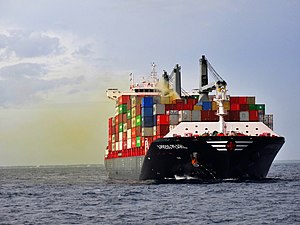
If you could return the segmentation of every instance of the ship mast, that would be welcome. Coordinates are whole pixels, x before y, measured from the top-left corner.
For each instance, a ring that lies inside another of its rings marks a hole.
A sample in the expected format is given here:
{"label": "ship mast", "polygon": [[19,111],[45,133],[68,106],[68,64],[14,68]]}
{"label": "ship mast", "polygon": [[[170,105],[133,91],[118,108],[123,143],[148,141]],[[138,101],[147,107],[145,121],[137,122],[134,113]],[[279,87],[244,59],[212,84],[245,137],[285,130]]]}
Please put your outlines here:
{"label": "ship mast", "polygon": [[218,109],[216,115],[220,116],[219,117],[219,132],[225,134],[226,132],[226,126],[224,118],[225,115],[227,115],[227,111],[225,110],[224,103],[229,100],[228,99],[226,86],[226,82],[224,81],[218,81],[216,84],[216,94],[213,100],[217,103],[218,107]]}

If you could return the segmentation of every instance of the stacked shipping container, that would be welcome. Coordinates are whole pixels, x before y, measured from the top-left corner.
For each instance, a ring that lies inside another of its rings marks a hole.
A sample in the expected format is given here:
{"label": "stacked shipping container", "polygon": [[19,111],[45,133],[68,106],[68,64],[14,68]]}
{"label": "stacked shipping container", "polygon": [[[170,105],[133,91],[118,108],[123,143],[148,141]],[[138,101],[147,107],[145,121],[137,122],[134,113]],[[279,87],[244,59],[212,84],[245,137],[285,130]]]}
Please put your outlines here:
{"label": "stacked shipping container", "polygon": [[[170,97],[152,96],[128,95],[123,95],[118,98],[116,106],[116,112],[114,117],[109,118],[108,157],[121,157],[143,155],[151,142],[166,135],[172,129],[181,122],[196,121],[216,122],[220,118],[216,115],[218,107],[215,101],[205,101],[198,103],[198,96],[190,96],[186,98],[171,101]],[[272,130],[273,124],[273,115],[265,115],[265,104],[255,104],[255,97],[249,97],[243,96],[236,97],[232,96],[228,102],[225,102],[224,106],[228,113],[225,117],[225,121],[251,121],[255,122],[260,121],[266,123]]]}

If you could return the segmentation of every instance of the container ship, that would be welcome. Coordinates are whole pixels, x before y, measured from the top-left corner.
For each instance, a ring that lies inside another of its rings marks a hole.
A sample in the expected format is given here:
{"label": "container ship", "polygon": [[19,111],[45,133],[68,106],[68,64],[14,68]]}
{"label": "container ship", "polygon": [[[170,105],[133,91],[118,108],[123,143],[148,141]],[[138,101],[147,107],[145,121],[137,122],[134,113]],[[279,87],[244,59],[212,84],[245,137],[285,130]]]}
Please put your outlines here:
{"label": "container ship", "polygon": [[108,143],[105,153],[105,166],[109,177],[114,179],[163,180],[193,179],[200,180],[233,179],[261,179],[265,178],[274,159],[285,141],[283,137],[273,131],[273,114],[266,114],[265,104],[257,104],[255,96],[228,96],[227,91],[227,84],[210,64],[206,57],[202,56],[200,60],[200,70],[199,88],[188,92],[181,88],[181,67],[177,64],[169,75],[165,70],[159,80],[154,62],[149,76],[136,83],[132,74],[130,74],[130,91],[122,92],[112,87],[106,91],[108,97],[115,102],[115,115],[108,119]]}

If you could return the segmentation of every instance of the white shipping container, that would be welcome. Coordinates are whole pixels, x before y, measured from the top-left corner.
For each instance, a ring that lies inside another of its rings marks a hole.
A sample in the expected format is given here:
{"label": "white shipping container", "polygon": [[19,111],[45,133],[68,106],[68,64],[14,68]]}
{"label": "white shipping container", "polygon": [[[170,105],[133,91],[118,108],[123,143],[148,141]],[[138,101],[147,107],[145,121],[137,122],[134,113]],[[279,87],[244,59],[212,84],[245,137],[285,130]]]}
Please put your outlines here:
{"label": "white shipping container", "polygon": [[116,144],[114,143],[112,143],[112,151],[116,151]]}
{"label": "white shipping container", "polygon": [[273,115],[271,114],[267,115],[264,115],[264,122],[263,120],[264,124],[265,124],[271,129],[273,130]]}
{"label": "white shipping container", "polygon": [[159,103],[160,103],[160,96],[153,96],[153,102],[154,104]]}
{"label": "white shipping container", "polygon": [[120,142],[123,138],[123,132],[119,132],[119,140]]}
{"label": "white shipping container", "polygon": [[123,140],[119,141],[118,146],[119,149],[117,150],[122,150],[122,141]]}
{"label": "white shipping container", "polygon": [[201,111],[199,110],[192,110],[191,114],[192,114],[191,118],[192,116],[192,121],[201,121]]}
{"label": "white shipping container", "polygon": [[131,119],[131,126],[132,128],[136,127],[136,118],[135,117]]}
{"label": "white shipping container", "polygon": [[167,110],[166,114],[169,115],[178,115],[179,113],[179,111],[177,110]]}
{"label": "white shipping container", "polygon": [[[128,129],[127,132],[127,139],[131,139],[131,129]],[[127,143],[127,145],[128,145],[128,144]]]}
{"label": "white shipping container", "polygon": [[240,121],[249,121],[249,111],[240,111]]}
{"label": "white shipping container", "polygon": [[131,140],[132,142],[131,138],[129,139],[127,139],[127,149],[131,148]]}
{"label": "white shipping container", "polygon": [[154,104],[153,107],[153,113],[154,115],[158,115],[165,114],[165,105],[163,104]]}
{"label": "white shipping container", "polygon": [[170,114],[169,117],[169,124],[172,125],[177,125],[179,122],[179,115],[177,114],[178,115],[174,114]]}
{"label": "white shipping container", "polygon": [[180,110],[179,113],[179,122],[184,122],[191,121],[191,110]]}
{"label": "white shipping container", "polygon": [[116,142],[115,145],[115,150],[118,151],[119,149],[119,142]]}
{"label": "white shipping container", "polygon": [[157,130],[157,126],[154,126],[153,129],[153,136],[156,136]]}
{"label": "white shipping container", "polygon": [[264,121],[264,114],[265,116],[264,110],[258,110],[258,113],[259,121],[262,122]]}
{"label": "white shipping container", "polygon": [[114,144],[115,140],[115,134],[112,134],[112,141]]}
{"label": "white shipping container", "polygon": [[132,108],[136,106],[136,100],[137,102],[136,97],[137,96],[131,96],[131,106]]}
{"label": "white shipping container", "polygon": [[136,108],[134,106],[131,110],[131,116],[132,118],[136,117]]}
{"label": "white shipping container", "polygon": [[153,128],[151,127],[143,127],[142,130],[142,136],[153,136]]}

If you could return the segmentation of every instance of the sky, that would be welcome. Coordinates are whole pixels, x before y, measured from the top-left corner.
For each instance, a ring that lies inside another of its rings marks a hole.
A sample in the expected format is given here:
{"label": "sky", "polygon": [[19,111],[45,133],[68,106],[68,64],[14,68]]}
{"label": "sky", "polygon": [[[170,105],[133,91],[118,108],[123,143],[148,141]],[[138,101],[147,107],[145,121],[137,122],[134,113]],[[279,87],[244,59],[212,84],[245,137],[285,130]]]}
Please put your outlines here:
{"label": "sky", "polygon": [[300,58],[300,1],[296,0],[235,0],[216,1],[212,0],[125,0],[38,0],[0,0],[0,166],[84,164],[102,164],[107,140],[107,120],[114,112],[114,103],[106,98],[106,89],[113,87],[124,91],[128,90],[130,72],[139,77],[150,74],[152,61],[156,63],[159,75],[163,70],[170,71],[178,62],[182,68],[182,87],[188,91],[199,86],[199,58],[204,54],[216,70],[228,84],[228,91],[230,95],[256,96],[257,103],[266,103],[266,113],[274,114],[274,130],[287,139],[276,160],[300,160],[300,151],[297,146],[300,123],[300,107],[297,100]]}

